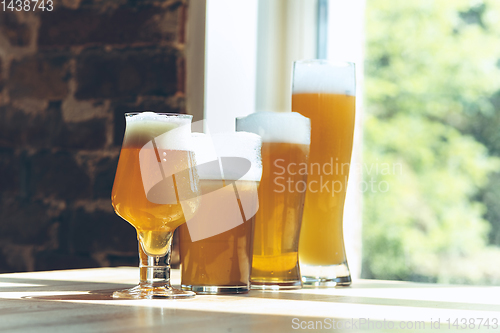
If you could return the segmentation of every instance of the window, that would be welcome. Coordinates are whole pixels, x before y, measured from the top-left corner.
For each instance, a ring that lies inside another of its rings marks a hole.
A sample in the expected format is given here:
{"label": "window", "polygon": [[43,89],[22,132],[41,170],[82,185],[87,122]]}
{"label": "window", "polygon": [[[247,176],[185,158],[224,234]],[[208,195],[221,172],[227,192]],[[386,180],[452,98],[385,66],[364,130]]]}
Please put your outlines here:
{"label": "window", "polygon": [[[190,14],[192,18],[188,24],[188,48],[195,48],[196,52],[188,52],[188,102],[193,104],[193,99],[198,101],[197,106],[188,107],[188,111],[200,119],[202,115],[206,118],[211,132],[234,130],[234,118],[258,111],[289,111],[291,107],[291,75],[292,63],[296,60],[317,58],[319,53],[328,58],[362,62],[363,2],[357,0],[351,5],[344,5],[323,0],[254,0],[242,1],[220,0],[206,0],[206,7],[197,2],[191,2]],[[349,200],[346,204],[345,215],[349,222],[345,224],[345,237],[347,254],[352,276],[359,276],[361,269],[361,192],[351,191]],[[330,23],[325,25],[326,20],[338,9],[349,8],[349,17],[344,17],[347,30],[335,31],[335,25]],[[361,122],[358,121],[354,155],[359,163],[361,148]],[[202,64],[205,68],[205,89],[199,85],[200,68],[192,64]],[[362,66],[357,69],[358,96],[362,96]],[[350,183],[357,183],[361,181],[360,175],[352,175]],[[199,47],[205,41],[206,57],[201,54]],[[333,46],[337,42],[344,53],[340,54]],[[206,8],[206,26],[202,25],[203,12]],[[357,111],[361,120],[361,103],[358,102]]]}
{"label": "window", "polygon": [[[219,128],[231,129],[234,117],[265,110],[286,111],[290,109],[290,79],[292,62],[297,59],[322,57],[355,61],[357,68],[357,114],[352,165],[362,165],[350,178],[344,221],[347,256],[353,276],[435,282],[489,284],[500,282],[500,270],[493,268],[492,262],[500,256],[500,131],[500,61],[500,2],[491,0],[441,2],[413,0],[404,2],[377,0],[255,0],[240,2],[225,0],[207,0],[207,56],[204,60],[207,90],[203,92],[205,113],[209,121],[221,124]],[[363,184],[372,181],[378,188],[363,188]]]}

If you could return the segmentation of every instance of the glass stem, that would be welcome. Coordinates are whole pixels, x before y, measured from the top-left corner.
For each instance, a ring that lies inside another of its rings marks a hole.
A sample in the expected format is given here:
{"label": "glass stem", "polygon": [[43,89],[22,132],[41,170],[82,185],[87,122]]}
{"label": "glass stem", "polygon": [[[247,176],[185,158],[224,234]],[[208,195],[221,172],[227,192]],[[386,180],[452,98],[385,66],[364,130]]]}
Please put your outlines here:
{"label": "glass stem", "polygon": [[140,274],[140,288],[158,288],[160,287],[171,288],[170,281],[170,261],[172,237],[172,232],[168,234],[168,246],[167,244],[168,252],[163,256],[150,256],[145,253],[141,244],[139,240]]}

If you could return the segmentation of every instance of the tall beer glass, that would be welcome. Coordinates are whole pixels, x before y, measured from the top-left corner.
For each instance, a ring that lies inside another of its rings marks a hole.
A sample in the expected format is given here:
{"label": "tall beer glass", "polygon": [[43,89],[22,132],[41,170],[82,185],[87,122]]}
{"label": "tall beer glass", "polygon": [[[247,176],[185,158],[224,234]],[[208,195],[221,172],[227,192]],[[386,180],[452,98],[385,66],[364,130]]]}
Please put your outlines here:
{"label": "tall beer glass", "polygon": [[344,248],[343,233],[343,212],[352,150],[355,113],[355,68],[353,63],[343,62],[333,62],[322,60],[295,61],[293,68],[292,99],[292,110],[311,119],[311,150],[309,162],[308,187],[305,203],[302,227],[299,246],[299,255],[303,280],[304,284],[322,286],[350,286],[351,279]]}
{"label": "tall beer glass", "polygon": [[306,191],[307,171],[310,137],[310,119],[294,112],[281,113],[267,112],[258,112],[243,118],[236,118],[236,131],[246,131],[258,134],[263,138],[262,153],[263,175],[259,190],[259,210],[256,215],[253,250],[253,260],[251,278],[252,289],[268,289],[272,290],[287,289],[296,289],[302,287],[298,256],[299,239],[304,201]]}
{"label": "tall beer glass", "polygon": [[199,133],[193,133],[193,142],[200,182],[201,193],[200,204],[197,214],[187,223],[180,227],[181,286],[185,290],[190,290],[200,294],[235,294],[248,292],[250,285],[250,271],[252,263],[252,248],[254,219],[258,208],[257,190],[262,174],[261,153],[261,137],[252,133],[221,133],[210,136]]}
{"label": "tall beer glass", "polygon": [[116,298],[172,298],[193,297],[194,293],[173,289],[170,284],[170,257],[172,234],[177,227],[193,216],[198,206],[198,182],[194,162],[194,155],[190,147],[192,116],[176,114],[159,114],[151,112],[125,114],[126,129],[112,191],[112,203],[116,213],[136,228],[139,242],[140,264],[140,284],[134,288],[117,291],[112,295]]}

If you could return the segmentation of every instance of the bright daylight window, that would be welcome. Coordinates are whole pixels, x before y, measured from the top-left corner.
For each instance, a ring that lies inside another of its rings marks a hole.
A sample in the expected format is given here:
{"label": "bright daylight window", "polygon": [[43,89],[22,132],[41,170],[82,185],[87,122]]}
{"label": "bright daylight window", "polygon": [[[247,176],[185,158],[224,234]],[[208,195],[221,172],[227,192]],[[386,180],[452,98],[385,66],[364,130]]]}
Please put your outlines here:
{"label": "bright daylight window", "polygon": [[[207,5],[207,48],[217,44],[218,54],[236,61],[234,65],[225,60],[206,59],[206,82],[212,82],[217,71],[224,72],[223,80],[206,91],[205,115],[211,121],[262,110],[285,110],[290,108],[290,77],[292,61],[305,58],[323,57],[357,62],[357,122],[352,163],[358,166],[351,175],[344,221],[347,256],[353,275],[368,278],[453,283],[492,284],[500,282],[500,267],[495,264],[500,254],[500,2],[495,0],[461,0],[447,1],[413,0],[406,1],[368,0],[339,1],[335,0],[258,0],[245,2],[245,21],[232,20],[232,29],[210,29],[210,22],[218,24],[229,14],[214,10],[217,0],[208,0]],[[235,109],[238,103],[224,105],[227,88],[246,93],[244,99],[252,101]],[[238,53],[224,34],[232,34],[240,29],[246,40],[237,42]],[[218,88],[220,99],[214,97]]]}
{"label": "bright daylight window", "polygon": [[478,1],[425,1],[421,0],[401,1],[366,0],[365,98],[363,162],[365,166],[373,166],[372,172],[365,170],[363,179],[389,183],[389,191],[364,191],[363,224],[363,277],[451,283],[494,284],[500,282],[500,268],[496,263],[500,255],[500,72],[500,2],[492,0]]}

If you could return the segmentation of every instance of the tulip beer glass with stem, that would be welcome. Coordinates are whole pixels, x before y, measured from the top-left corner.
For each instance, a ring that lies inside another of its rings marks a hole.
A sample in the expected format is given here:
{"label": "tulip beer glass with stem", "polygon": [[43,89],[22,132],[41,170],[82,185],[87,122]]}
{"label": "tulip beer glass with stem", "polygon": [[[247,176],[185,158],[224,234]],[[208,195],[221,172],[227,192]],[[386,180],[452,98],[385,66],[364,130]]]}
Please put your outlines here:
{"label": "tulip beer glass with stem", "polygon": [[299,238],[305,194],[307,177],[307,162],[309,153],[310,133],[310,119],[294,112],[258,112],[245,117],[236,119],[236,131],[246,131],[258,134],[262,137],[262,153],[263,175],[259,190],[259,210],[256,216],[254,238],[251,280],[252,289],[274,290],[287,289],[297,289],[302,287],[298,254]]}
{"label": "tulip beer glass with stem", "polygon": [[182,288],[204,294],[231,294],[246,293],[250,288],[250,273],[252,262],[252,248],[254,219],[258,208],[257,191],[262,174],[261,153],[261,139],[256,133],[218,133],[211,136],[199,133],[193,133],[193,143],[196,159],[201,191],[200,204],[196,216],[179,228]]}
{"label": "tulip beer glass with stem", "polygon": [[197,175],[194,162],[194,155],[190,146],[192,116],[177,114],[161,114],[150,112],[126,113],[126,129],[112,191],[112,204],[117,214],[135,227],[139,239],[140,269],[140,284],[134,288],[117,291],[112,295],[116,298],[180,298],[193,297],[195,293],[174,289],[170,286],[170,256],[172,236],[174,230],[194,215],[197,209],[199,196]]}
{"label": "tulip beer glass with stem", "polygon": [[292,88],[292,110],[311,119],[311,139],[307,189],[299,247],[300,266],[304,284],[320,286],[350,286],[351,278],[344,249],[343,230],[343,212],[352,150],[355,114],[355,68],[353,63],[317,60],[294,61]]}

